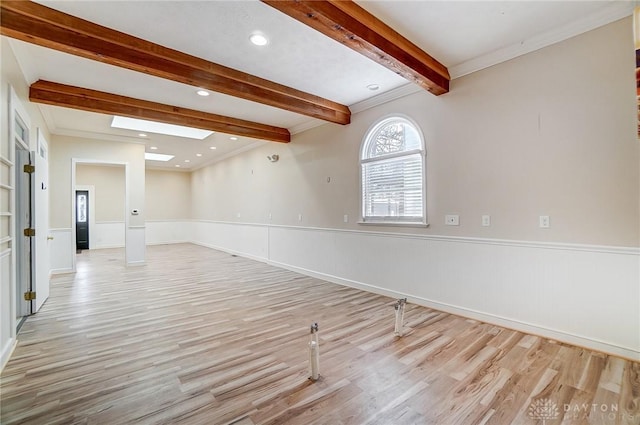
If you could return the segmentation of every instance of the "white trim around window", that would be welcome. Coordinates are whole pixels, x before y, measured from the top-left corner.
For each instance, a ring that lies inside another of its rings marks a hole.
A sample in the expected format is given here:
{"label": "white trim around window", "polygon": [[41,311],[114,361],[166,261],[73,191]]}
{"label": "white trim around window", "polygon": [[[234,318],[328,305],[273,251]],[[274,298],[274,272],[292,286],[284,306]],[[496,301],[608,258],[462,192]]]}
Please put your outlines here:
{"label": "white trim around window", "polygon": [[360,157],[360,198],[361,224],[416,226],[427,226],[426,205],[426,154],[424,138],[418,125],[408,117],[401,115],[392,115],[380,119],[369,128],[361,144]]}

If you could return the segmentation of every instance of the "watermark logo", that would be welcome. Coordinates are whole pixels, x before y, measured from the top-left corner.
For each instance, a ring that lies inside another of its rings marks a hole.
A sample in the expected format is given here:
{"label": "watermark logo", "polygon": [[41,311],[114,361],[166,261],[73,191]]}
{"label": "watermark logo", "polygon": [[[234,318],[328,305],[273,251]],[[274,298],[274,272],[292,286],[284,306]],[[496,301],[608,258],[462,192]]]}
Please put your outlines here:
{"label": "watermark logo", "polygon": [[556,419],[560,416],[560,412],[556,403],[548,399],[544,398],[535,400],[530,404],[528,411],[528,416],[533,419],[538,420],[542,420],[543,425],[546,425],[546,420],[552,420]]}
{"label": "watermark logo", "polygon": [[640,425],[640,413],[632,413],[625,411],[620,411],[617,403],[612,404],[600,403],[567,403],[560,405],[548,398],[534,399],[528,408],[527,414],[530,419],[538,421],[542,421],[542,425],[547,425],[547,421],[552,421],[557,419],[564,420],[581,421],[601,425],[606,425],[620,423],[620,421],[632,423]]}

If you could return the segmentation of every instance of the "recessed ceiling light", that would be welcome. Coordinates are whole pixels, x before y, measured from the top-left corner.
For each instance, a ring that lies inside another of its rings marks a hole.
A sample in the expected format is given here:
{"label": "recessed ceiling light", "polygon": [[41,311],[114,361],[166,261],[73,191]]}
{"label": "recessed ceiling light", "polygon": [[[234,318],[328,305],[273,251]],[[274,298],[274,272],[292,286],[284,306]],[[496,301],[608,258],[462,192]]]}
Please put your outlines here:
{"label": "recessed ceiling light", "polygon": [[380,88],[378,84],[370,84],[366,86],[368,87],[367,88],[372,91],[375,91],[379,89]]}
{"label": "recessed ceiling light", "polygon": [[202,154],[201,153],[197,153],[196,156],[198,157],[202,157]]}
{"label": "recessed ceiling light", "polygon": [[218,148],[214,146],[213,147],[212,145],[209,149],[214,150]]}
{"label": "recessed ceiling light", "polygon": [[157,161],[161,161],[165,162],[170,160],[174,158],[174,156],[172,155],[161,154],[153,153],[145,153],[145,160]]}
{"label": "recessed ceiling light", "polygon": [[179,168],[182,167],[178,164],[176,164],[175,167]]}
{"label": "recessed ceiling light", "polygon": [[236,137],[232,137],[234,136],[230,137],[230,140],[238,140],[238,138]]}
{"label": "recessed ceiling light", "polygon": [[254,45],[261,46],[267,45],[269,41],[265,35],[259,32],[255,32],[251,34],[249,38],[250,40]]}
{"label": "recessed ceiling light", "polygon": [[156,150],[159,148],[155,146],[151,146],[150,149],[152,150]]}
{"label": "recessed ceiling light", "polygon": [[190,163],[190,161],[191,160],[187,159],[183,161],[186,163]]}
{"label": "recessed ceiling light", "polygon": [[210,93],[208,91],[201,89],[196,92],[199,96],[201,96],[205,97],[210,95]]}
{"label": "recessed ceiling light", "polygon": [[141,137],[147,137],[147,134],[143,133],[139,133],[138,136]]}
{"label": "recessed ceiling light", "polygon": [[142,131],[149,133],[157,133],[161,134],[202,140],[214,133],[211,131],[176,125],[152,121],[130,118],[126,117],[114,116],[111,127],[131,130]]}

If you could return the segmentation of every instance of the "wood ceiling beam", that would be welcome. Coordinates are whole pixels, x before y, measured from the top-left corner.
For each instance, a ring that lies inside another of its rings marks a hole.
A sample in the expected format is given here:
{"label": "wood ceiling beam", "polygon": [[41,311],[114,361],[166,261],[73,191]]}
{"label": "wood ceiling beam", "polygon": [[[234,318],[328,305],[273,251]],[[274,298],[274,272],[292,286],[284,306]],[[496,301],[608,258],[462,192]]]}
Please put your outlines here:
{"label": "wood ceiling beam", "polygon": [[290,132],[285,128],[281,128],[219,115],[117,95],[89,89],[71,86],[43,80],[39,80],[30,86],[29,98],[32,102],[76,109],[93,112],[117,115],[185,126],[272,141],[286,143],[290,142]]}
{"label": "wood ceiling beam", "polygon": [[345,124],[350,122],[350,111],[347,106],[236,70],[153,43],[64,13],[30,1],[1,1],[0,6],[0,33],[6,36],[75,55],[201,88],[207,89],[331,122]]}
{"label": "wood ceiling beam", "polygon": [[421,49],[380,20],[351,0],[261,0],[266,4],[307,25],[395,72],[399,75],[436,95],[448,93],[450,77],[447,68]]}

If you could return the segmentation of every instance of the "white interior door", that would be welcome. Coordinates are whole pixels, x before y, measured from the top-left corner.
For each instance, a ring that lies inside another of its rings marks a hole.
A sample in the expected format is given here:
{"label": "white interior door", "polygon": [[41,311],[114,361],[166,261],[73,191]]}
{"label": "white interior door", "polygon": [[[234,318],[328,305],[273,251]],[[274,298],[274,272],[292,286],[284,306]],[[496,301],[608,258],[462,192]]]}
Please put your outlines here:
{"label": "white interior door", "polygon": [[33,290],[33,264],[32,260],[33,252],[33,238],[25,235],[24,230],[32,227],[31,202],[32,198],[31,175],[24,171],[24,167],[30,164],[30,152],[20,144],[16,144],[15,157],[15,175],[16,211],[15,227],[16,243],[16,320],[21,323],[25,317],[33,313],[34,303],[24,296]]}
{"label": "white interior door", "polygon": [[50,251],[49,242],[50,238],[49,231],[49,203],[48,144],[43,135],[40,129],[38,129],[37,140],[37,150],[34,155],[35,169],[35,209],[34,213],[36,235],[35,254],[35,284],[36,300],[35,311],[37,312],[48,298],[50,289]]}

